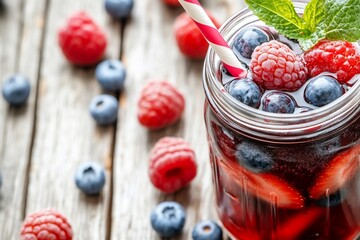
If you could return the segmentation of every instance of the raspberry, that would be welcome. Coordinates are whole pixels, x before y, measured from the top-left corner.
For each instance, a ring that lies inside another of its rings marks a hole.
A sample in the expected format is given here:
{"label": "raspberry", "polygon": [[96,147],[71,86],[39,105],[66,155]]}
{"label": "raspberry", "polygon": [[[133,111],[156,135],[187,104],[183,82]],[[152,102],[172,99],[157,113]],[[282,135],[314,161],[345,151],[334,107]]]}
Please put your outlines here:
{"label": "raspberry", "polygon": [[296,55],[287,45],[274,40],[264,43],[256,48],[255,47],[250,64],[253,80],[259,85],[263,87],[267,90],[276,90],[295,91],[303,85],[307,79],[308,71],[301,57]]}
{"label": "raspberry", "polygon": [[163,0],[164,3],[169,6],[174,7],[180,7],[181,5],[179,1],[177,0]]}
{"label": "raspberry", "polygon": [[[197,59],[203,59],[205,56],[209,45],[199,30],[196,25],[186,12],[181,14],[175,20],[174,27],[174,31],[177,44],[181,52],[186,56],[190,58]],[[219,29],[220,25],[212,15],[208,13],[209,17],[213,21],[214,25]]]}
{"label": "raspberry", "polygon": [[166,193],[174,192],[186,186],[196,176],[197,168],[195,160],[195,153],[187,142],[180,138],[170,137],[164,137],[157,142],[151,152],[150,157],[149,173],[151,182],[153,183],[156,188]]}
{"label": "raspberry", "polygon": [[335,74],[338,81],[345,83],[351,79],[354,75],[360,73],[360,55],[356,48],[352,43],[344,41],[334,41],[324,40],[321,41],[308,51],[304,53],[304,59],[312,77],[316,76],[323,72],[330,72]]}
{"label": "raspberry", "polygon": [[71,227],[66,218],[61,214],[53,210],[46,210],[34,213],[27,216],[22,226],[21,233],[21,240],[51,240],[71,240],[73,235]]}
{"label": "raspberry", "polygon": [[180,117],[183,111],[185,106],[185,102],[184,98],[181,93],[176,90],[171,84],[165,81],[151,81],[143,88],[138,104],[138,119],[141,124],[151,129],[157,129],[162,128],[171,124],[177,121]]}
{"label": "raspberry", "polygon": [[95,64],[102,58],[106,47],[107,43],[106,37],[104,33],[100,28],[87,14],[83,12],[79,12],[70,17],[67,22],[67,25],[63,27],[59,30],[58,37],[59,44],[62,51],[66,58],[73,64],[83,66],[87,66]]}

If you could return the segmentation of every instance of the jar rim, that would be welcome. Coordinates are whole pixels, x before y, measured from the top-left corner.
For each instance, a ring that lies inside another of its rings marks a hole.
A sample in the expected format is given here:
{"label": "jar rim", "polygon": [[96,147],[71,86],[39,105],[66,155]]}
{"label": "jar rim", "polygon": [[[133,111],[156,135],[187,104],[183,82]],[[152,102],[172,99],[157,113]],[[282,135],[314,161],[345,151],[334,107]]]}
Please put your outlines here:
{"label": "jar rim", "polygon": [[[238,101],[229,94],[219,79],[219,73],[220,59],[210,47],[204,63],[203,74],[203,84],[206,96],[212,108],[218,112],[221,118],[234,128],[242,131],[251,135],[255,135],[260,138],[275,141],[284,141],[314,138],[328,132],[338,129],[351,119],[359,115],[360,106],[360,74],[356,75],[357,82],[344,94],[339,98],[325,106],[307,112],[286,114],[269,113],[246,105]],[[219,30],[228,42],[238,32],[241,27],[237,27],[239,21],[246,19],[251,22],[260,21],[247,7],[227,20]],[[304,1],[294,2],[295,7],[302,12],[304,8]]]}

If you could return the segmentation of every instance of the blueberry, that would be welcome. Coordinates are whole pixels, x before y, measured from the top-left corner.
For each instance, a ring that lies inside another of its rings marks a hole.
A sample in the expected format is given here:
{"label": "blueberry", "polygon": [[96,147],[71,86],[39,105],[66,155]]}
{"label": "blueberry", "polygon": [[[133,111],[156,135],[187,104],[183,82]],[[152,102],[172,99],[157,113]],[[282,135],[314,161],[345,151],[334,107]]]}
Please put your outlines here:
{"label": "blueberry", "polygon": [[25,76],[18,74],[11,76],[5,80],[3,84],[2,93],[6,101],[11,104],[16,106],[24,104],[27,100],[30,94],[30,85],[29,81]]}
{"label": "blueberry", "polygon": [[262,147],[250,142],[241,142],[237,147],[235,155],[237,162],[249,170],[259,173],[270,171],[273,167],[274,166],[274,162],[271,155],[264,149]]}
{"label": "blueberry", "polygon": [[107,125],[112,123],[116,121],[117,117],[118,109],[118,102],[116,98],[110,95],[102,94],[104,95],[99,95],[93,98],[93,99],[90,104],[89,109],[92,116],[98,124],[103,125]]}
{"label": "blueberry", "polygon": [[255,48],[265,42],[269,41],[270,39],[268,35],[263,31],[260,29],[256,27],[249,27],[240,31],[238,35],[235,37],[234,42],[232,46],[233,51],[238,55],[240,54],[242,56],[250,59],[253,52]]}
{"label": "blueberry", "polygon": [[129,17],[133,8],[134,3],[133,0],[105,0],[105,8],[108,13],[113,17],[119,19],[121,19]]}
{"label": "blueberry", "polygon": [[334,207],[340,204],[341,204],[342,201],[344,196],[343,197],[339,190],[338,191],[334,193],[329,195],[329,197],[323,197],[316,201],[317,205],[324,207]]}
{"label": "blueberry", "polygon": [[222,230],[218,224],[216,222],[207,220],[206,221],[202,221],[196,224],[192,232],[192,236],[193,240],[222,240],[222,234],[223,236]]}
{"label": "blueberry", "polygon": [[102,62],[96,67],[96,73],[95,71],[96,78],[102,87],[104,89],[110,91],[117,91],[122,89],[123,87],[126,75],[126,71],[124,66],[120,61],[116,60],[106,60]]}
{"label": "blueberry", "polygon": [[183,207],[179,203],[171,201],[167,201],[161,203],[154,208],[151,213],[151,224],[153,228],[160,236],[165,237],[172,237],[178,235],[182,230],[184,226],[186,217],[185,211]]}
{"label": "blueberry", "polygon": [[278,113],[293,113],[295,110],[296,103],[292,96],[282,92],[275,91],[269,93],[265,96],[264,97],[262,103],[262,110],[267,112]]}
{"label": "blueberry", "polygon": [[95,162],[86,162],[79,166],[79,167],[76,172],[75,179],[76,186],[82,191],[86,194],[91,195],[95,195],[100,193],[105,184],[105,172],[104,167],[99,164]]}
{"label": "blueberry", "polygon": [[237,79],[231,82],[227,87],[229,94],[239,101],[251,107],[258,108],[260,104],[261,96],[261,92],[260,88],[250,79],[246,78],[244,79]]}
{"label": "blueberry", "polygon": [[328,104],[332,102],[338,98],[344,93],[344,89],[343,88],[335,78],[328,76],[317,76],[309,81],[309,82],[305,89],[304,94],[305,101],[315,106],[320,107]]}

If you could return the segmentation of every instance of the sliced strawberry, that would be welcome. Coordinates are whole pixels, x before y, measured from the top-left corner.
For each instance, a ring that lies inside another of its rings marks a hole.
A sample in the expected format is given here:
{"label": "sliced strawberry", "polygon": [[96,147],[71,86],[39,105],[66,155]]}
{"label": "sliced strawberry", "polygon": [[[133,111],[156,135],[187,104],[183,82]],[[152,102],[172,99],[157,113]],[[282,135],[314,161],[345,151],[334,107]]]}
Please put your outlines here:
{"label": "sliced strawberry", "polygon": [[360,166],[360,144],[336,155],[325,168],[320,174],[315,183],[309,190],[310,197],[315,199],[328,194],[334,193],[350,179],[355,175]]}
{"label": "sliced strawberry", "polygon": [[238,186],[256,196],[270,203],[273,203],[277,205],[277,207],[281,207],[297,209],[303,207],[304,203],[304,200],[300,193],[294,189],[291,185],[271,174],[265,173],[256,173],[250,172],[236,163],[231,161],[226,161],[218,160],[221,167],[226,173],[231,181],[235,181]]}
{"label": "sliced strawberry", "polygon": [[303,232],[314,224],[322,215],[325,211],[325,209],[324,208],[316,207],[311,207],[313,208],[308,208],[292,216],[286,221],[280,225],[279,225],[275,234],[275,239],[299,239],[299,238]]}
{"label": "sliced strawberry", "polygon": [[344,239],[346,240],[356,240],[360,239],[360,228],[355,229],[351,234],[350,234]]}

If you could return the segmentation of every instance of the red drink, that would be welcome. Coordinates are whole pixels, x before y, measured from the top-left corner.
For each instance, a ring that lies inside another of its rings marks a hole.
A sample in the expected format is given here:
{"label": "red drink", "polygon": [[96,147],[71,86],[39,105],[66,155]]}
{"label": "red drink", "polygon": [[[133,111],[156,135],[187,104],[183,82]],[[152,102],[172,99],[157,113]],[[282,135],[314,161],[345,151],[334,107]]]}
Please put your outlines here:
{"label": "red drink", "polygon": [[[265,239],[316,239],[351,240],[360,238],[360,80],[352,86],[344,86],[346,93],[334,102],[307,112],[308,105],[297,106],[295,114],[277,114],[265,112],[236,102],[226,91],[225,81],[220,62],[213,52],[209,53],[205,63],[204,82],[207,99],[205,106],[205,117],[209,140],[211,164],[219,215],[226,230],[235,239],[250,240]],[[227,22],[221,32],[230,40],[246,25],[260,24],[255,16],[246,10]],[[305,86],[291,94],[300,103]],[[296,3],[299,11],[303,10],[303,5]],[[353,82],[360,76],[356,75]],[[249,159],[253,162],[245,162]]]}

